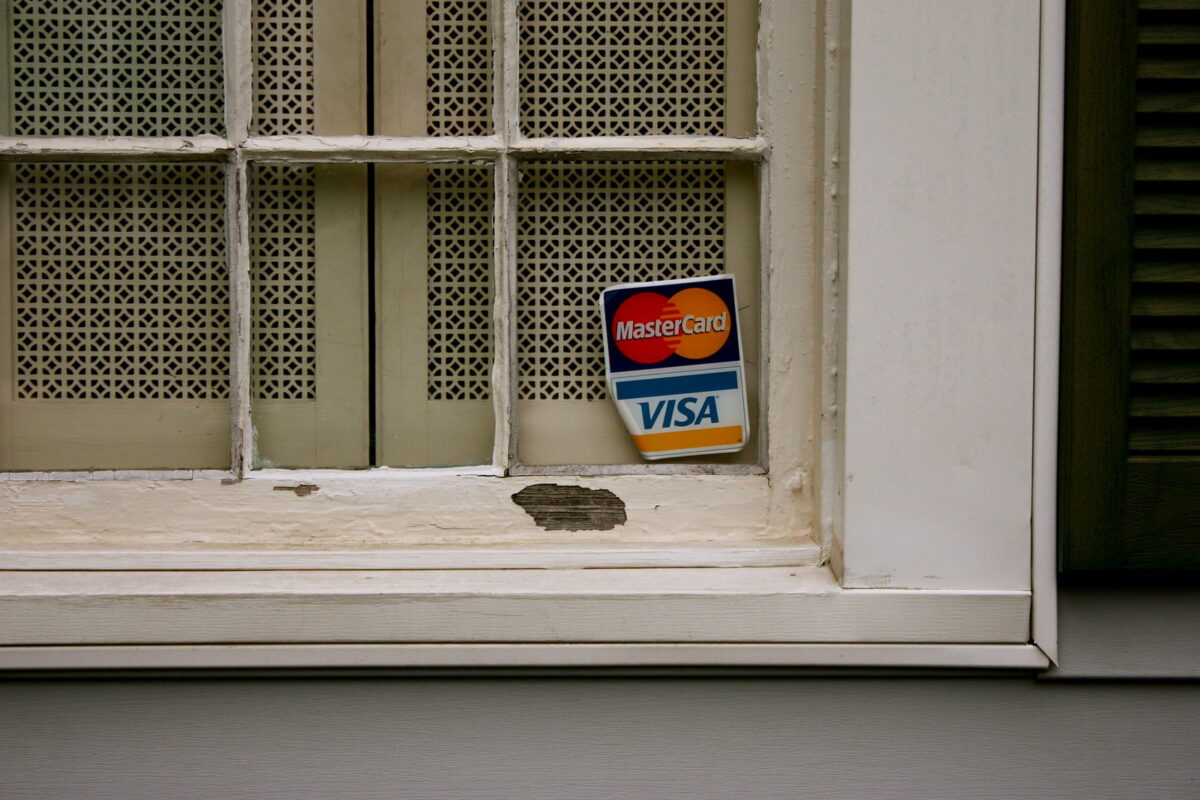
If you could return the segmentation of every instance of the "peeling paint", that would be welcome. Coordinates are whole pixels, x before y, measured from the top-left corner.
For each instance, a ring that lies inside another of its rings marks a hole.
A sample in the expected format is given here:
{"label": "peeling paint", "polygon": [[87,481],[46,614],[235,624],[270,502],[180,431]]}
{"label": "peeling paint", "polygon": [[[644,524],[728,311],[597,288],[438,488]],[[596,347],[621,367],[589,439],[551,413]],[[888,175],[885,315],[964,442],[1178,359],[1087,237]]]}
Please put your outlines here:
{"label": "peeling paint", "polygon": [[309,483],[303,483],[293,486],[278,485],[273,487],[274,491],[292,491],[299,497],[305,497],[319,490],[317,485]]}
{"label": "peeling paint", "polygon": [[547,530],[610,530],[625,523],[627,518],[624,502],[609,489],[591,489],[581,486],[550,484],[533,484],[512,495],[512,499],[532,517],[539,526]]}

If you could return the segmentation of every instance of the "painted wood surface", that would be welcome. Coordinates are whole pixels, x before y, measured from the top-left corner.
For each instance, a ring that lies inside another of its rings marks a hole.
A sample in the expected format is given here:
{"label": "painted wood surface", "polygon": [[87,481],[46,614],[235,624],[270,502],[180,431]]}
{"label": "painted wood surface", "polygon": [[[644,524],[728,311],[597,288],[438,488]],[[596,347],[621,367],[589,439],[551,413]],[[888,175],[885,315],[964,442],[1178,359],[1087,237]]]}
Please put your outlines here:
{"label": "painted wood surface", "polygon": [[5,594],[0,600],[0,645],[390,642],[431,643],[496,642],[657,642],[1028,643],[1030,595],[1020,592],[998,594],[888,590],[842,590],[824,568],[777,567],[733,569],[277,571],[141,572],[10,572],[3,575]]}
{"label": "painted wood surface", "polygon": [[1028,588],[1030,584],[1035,291],[1036,287],[1040,4],[1034,0],[1000,3],[860,1],[851,4],[849,65],[847,221],[843,287],[847,295],[844,377],[844,577],[847,586]]}

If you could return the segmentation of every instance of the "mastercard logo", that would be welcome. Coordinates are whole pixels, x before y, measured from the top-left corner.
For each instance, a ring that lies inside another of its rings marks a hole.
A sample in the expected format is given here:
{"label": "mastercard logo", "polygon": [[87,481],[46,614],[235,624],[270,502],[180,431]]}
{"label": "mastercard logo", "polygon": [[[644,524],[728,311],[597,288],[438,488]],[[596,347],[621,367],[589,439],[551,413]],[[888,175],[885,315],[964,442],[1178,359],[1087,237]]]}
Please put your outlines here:
{"label": "mastercard logo", "polygon": [[687,359],[701,359],[712,355],[722,348],[730,336],[730,311],[723,299],[708,289],[694,287],[684,289],[668,297],[656,292],[646,291],[628,297],[613,314],[611,335],[619,351],[633,361],[642,364],[659,363],[675,353]]}

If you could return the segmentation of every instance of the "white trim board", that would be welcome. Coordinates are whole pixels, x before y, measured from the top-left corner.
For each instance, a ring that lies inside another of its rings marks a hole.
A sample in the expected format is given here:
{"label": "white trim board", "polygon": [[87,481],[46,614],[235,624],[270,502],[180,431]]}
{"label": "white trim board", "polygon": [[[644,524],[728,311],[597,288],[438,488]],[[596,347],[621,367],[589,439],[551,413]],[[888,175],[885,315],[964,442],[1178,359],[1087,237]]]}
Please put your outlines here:
{"label": "white trim board", "polygon": [[269,550],[249,548],[223,550],[204,548],[169,550],[0,550],[0,570],[313,570],[374,570],[391,569],[420,570],[531,569],[686,567],[754,567],[808,565],[819,561],[819,547],[815,544],[773,547],[631,547],[618,545],[594,547],[569,546],[528,548],[505,548],[501,547],[402,549],[367,548],[338,550]]}
{"label": "white trim board", "polygon": [[0,668],[19,670],[239,668],[247,669],[350,668],[661,667],[705,667],[958,668],[1043,669],[1050,662],[1034,645],[754,644],[739,645],[635,644],[527,644],[505,645],[473,644],[380,644],[286,645],[0,647]]}
{"label": "white trim board", "polygon": [[3,575],[4,594],[0,598],[0,645],[413,642],[421,643],[642,642],[673,643],[1029,643],[1029,592],[990,593],[894,589],[842,590],[825,568],[768,567],[720,569],[423,570],[210,572],[8,572]]}

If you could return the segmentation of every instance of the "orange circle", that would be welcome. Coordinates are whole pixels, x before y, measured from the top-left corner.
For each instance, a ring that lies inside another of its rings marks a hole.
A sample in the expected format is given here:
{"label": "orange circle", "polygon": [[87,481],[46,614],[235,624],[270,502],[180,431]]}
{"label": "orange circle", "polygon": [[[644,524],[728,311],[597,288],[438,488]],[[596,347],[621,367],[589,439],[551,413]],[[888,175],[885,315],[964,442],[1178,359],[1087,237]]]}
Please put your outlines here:
{"label": "orange circle", "polygon": [[694,287],[680,290],[670,298],[667,308],[674,306],[679,318],[683,319],[683,335],[675,349],[676,354],[689,359],[699,359],[707,357],[719,351],[729,338],[732,321],[727,305],[716,293],[703,288]]}

